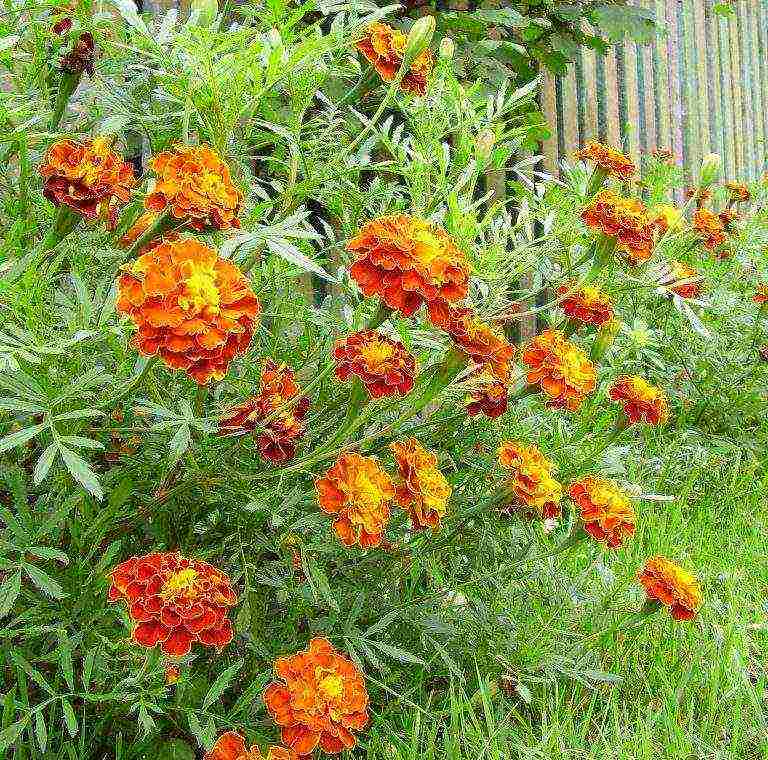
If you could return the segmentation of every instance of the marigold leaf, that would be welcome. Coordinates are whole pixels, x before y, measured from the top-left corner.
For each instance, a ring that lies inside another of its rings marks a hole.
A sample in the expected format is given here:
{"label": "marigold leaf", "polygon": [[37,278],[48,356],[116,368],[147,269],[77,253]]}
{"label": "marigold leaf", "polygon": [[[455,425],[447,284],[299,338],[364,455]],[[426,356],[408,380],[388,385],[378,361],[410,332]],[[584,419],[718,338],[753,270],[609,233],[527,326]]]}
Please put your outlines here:
{"label": "marigold leaf", "polygon": [[66,728],[71,738],[74,738],[78,732],[78,723],[72,707],[70,703],[67,699],[63,698],[61,700],[62,711]]}
{"label": "marigold leaf", "polygon": [[19,595],[21,586],[21,570],[18,570],[17,572],[9,576],[0,587],[0,619],[9,613]]}
{"label": "marigold leaf", "polygon": [[47,447],[40,456],[35,466],[33,473],[33,481],[35,485],[39,485],[47,476],[58,452],[58,444],[54,442]]}
{"label": "marigold leaf", "polygon": [[35,714],[35,733],[38,744],[42,753],[45,753],[47,744],[48,734],[43,714],[41,710],[38,710]]}
{"label": "marigold leaf", "polygon": [[23,657],[19,651],[15,649],[10,650],[11,657],[16,665],[22,669],[27,675],[45,691],[51,695],[55,695],[55,691],[46,680],[42,674],[36,669]]}
{"label": "marigold leaf", "polygon": [[28,717],[25,717],[8,727],[0,731],[0,751],[4,751],[12,746],[17,740],[28,723]]}
{"label": "marigold leaf", "polygon": [[47,595],[55,599],[63,599],[66,595],[61,585],[42,570],[34,565],[24,562],[22,565],[26,574],[34,584],[36,586]]}
{"label": "marigold leaf", "polygon": [[68,470],[74,479],[86,490],[98,500],[103,499],[104,494],[97,477],[85,459],[66,447],[60,446],[61,455]]}
{"label": "marigold leaf", "polygon": [[337,601],[332,592],[326,573],[315,561],[307,557],[307,564],[311,574],[320,592],[330,608],[337,612],[340,609]]}
{"label": "marigold leaf", "polygon": [[8,451],[19,446],[23,445],[44,429],[47,428],[47,424],[39,424],[9,434],[0,439],[0,453]]}
{"label": "marigold leaf", "polygon": [[230,667],[219,675],[210,688],[203,701],[202,710],[207,710],[221,696],[228,686],[235,674],[240,670],[242,663],[236,663]]}
{"label": "marigold leaf", "polygon": [[397,661],[408,664],[417,664],[426,667],[426,663],[420,658],[406,651],[394,646],[378,641],[371,641],[370,643],[386,655]]}

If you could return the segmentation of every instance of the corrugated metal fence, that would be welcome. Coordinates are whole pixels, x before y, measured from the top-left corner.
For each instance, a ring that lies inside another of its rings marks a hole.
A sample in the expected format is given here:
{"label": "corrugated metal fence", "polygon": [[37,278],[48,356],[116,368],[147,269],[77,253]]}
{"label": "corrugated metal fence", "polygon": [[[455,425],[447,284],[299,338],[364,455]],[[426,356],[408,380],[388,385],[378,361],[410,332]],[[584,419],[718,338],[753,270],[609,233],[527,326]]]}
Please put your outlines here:
{"label": "corrugated metal fence", "polygon": [[613,47],[606,57],[583,49],[565,77],[545,76],[540,100],[554,133],[544,146],[550,169],[554,169],[561,158],[569,157],[589,139],[599,139],[625,151],[637,160],[640,154],[657,148],[670,150],[694,172],[706,153],[720,153],[727,178],[755,180],[768,168],[768,0],[731,0],[735,15],[725,18],[712,11],[716,0],[645,0],[644,4],[654,8],[662,26],[666,25],[667,34],[646,45],[627,42]]}

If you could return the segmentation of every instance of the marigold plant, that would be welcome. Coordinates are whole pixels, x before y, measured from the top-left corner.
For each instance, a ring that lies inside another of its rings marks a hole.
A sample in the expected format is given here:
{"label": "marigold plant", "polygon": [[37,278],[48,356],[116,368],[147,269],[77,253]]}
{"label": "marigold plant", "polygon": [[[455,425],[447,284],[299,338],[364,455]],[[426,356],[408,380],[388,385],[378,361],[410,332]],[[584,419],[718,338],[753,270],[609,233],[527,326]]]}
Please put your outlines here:
{"label": "marigold plant", "polygon": [[579,286],[572,282],[563,285],[558,288],[558,295],[564,297],[560,304],[566,316],[583,323],[599,327],[613,318],[614,314],[613,302],[611,298],[597,287],[590,285]]}
{"label": "marigold plant", "polygon": [[482,414],[491,419],[496,419],[507,411],[509,403],[508,384],[497,377],[490,366],[486,365],[475,372],[468,378],[468,396],[465,403],[467,412],[470,416]]}
{"label": "marigold plant", "polygon": [[695,576],[667,558],[660,556],[656,556],[647,560],[638,576],[641,584],[645,590],[649,601],[659,603],[667,607],[672,617],[676,620],[691,620],[696,616],[703,600],[701,588]]}
{"label": "marigold plant", "polygon": [[725,182],[725,186],[730,201],[735,203],[740,202],[748,202],[751,198],[751,194],[746,184],[739,182],[731,182]]}
{"label": "marigold plant", "polygon": [[607,175],[623,180],[629,180],[637,169],[632,160],[620,152],[604,144],[594,141],[588,141],[585,147],[576,153],[578,159],[592,163]]}
{"label": "marigold plant", "polygon": [[717,248],[725,242],[726,238],[725,230],[723,222],[718,215],[706,209],[701,208],[696,210],[693,217],[693,228],[696,234],[701,237],[704,244],[708,249],[713,250]]}
{"label": "marigold plant", "polygon": [[644,422],[653,425],[663,424],[669,420],[669,407],[667,397],[661,389],[648,383],[642,378],[638,376],[620,376],[609,389],[609,397],[621,404],[625,416],[630,423]]}
{"label": "marigold plant", "polygon": [[568,489],[568,494],[578,508],[580,518],[584,525],[584,530],[599,542],[604,543],[610,548],[619,547],[634,534],[636,518],[634,510],[628,497],[611,481],[599,476],[590,475],[571,483]]}
{"label": "marigold plant", "polygon": [[512,474],[506,485],[506,489],[512,499],[511,506],[530,516],[536,516],[546,520],[560,517],[563,492],[562,485],[552,477],[554,466],[535,445],[526,445],[521,443],[504,441],[498,449],[498,460],[500,465]]}

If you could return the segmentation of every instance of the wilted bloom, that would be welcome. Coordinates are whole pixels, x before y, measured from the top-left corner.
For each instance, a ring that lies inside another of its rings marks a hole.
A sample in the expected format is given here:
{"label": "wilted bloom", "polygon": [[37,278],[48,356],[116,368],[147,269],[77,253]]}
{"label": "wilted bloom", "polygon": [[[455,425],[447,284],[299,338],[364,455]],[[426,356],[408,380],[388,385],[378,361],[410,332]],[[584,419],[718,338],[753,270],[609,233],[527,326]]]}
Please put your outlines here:
{"label": "wilted bloom", "polygon": [[[402,65],[407,43],[407,37],[403,32],[383,23],[378,22],[370,25],[361,40],[357,42],[356,47],[371,64],[385,81],[392,81]],[[426,91],[427,81],[434,66],[434,57],[429,49],[424,49],[415,59],[401,81],[400,88],[415,95],[424,95]]]}
{"label": "wilted bloom", "polygon": [[722,223],[725,230],[731,229],[734,222],[740,219],[740,215],[731,208],[727,208],[718,213],[718,217]]}
{"label": "wilted bloom", "polygon": [[153,190],[145,199],[145,206],[148,210],[160,213],[168,209],[175,219],[184,220],[195,230],[239,228],[240,224],[237,217],[242,203],[243,195],[232,183],[228,166],[213,149],[206,145],[192,146],[177,145],[171,150],[162,152],[150,160],[149,165],[158,178]]}
{"label": "wilted bloom", "polygon": [[661,234],[666,233],[669,229],[673,230],[680,229],[683,225],[683,215],[681,210],[672,204],[657,204],[649,209],[649,217],[651,221],[658,229]]}
{"label": "wilted bloom", "polygon": [[453,303],[464,298],[468,292],[469,266],[465,256],[455,245],[445,231],[424,219],[403,214],[379,217],[363,226],[356,237],[349,242],[348,249],[356,260],[349,271],[366,296],[379,295],[389,307],[411,317],[423,302],[441,301]]}
{"label": "wilted bloom", "polygon": [[684,189],[684,196],[685,200],[689,200],[694,199],[697,207],[699,209],[703,208],[706,203],[712,198],[712,194],[711,190],[701,187],[693,187],[689,186]]}
{"label": "wilted bloom", "polygon": [[575,411],[586,396],[596,388],[596,374],[594,366],[583,351],[567,339],[561,332],[549,329],[532,339],[523,352],[522,360],[529,368],[527,375],[527,382],[532,385],[538,384],[549,398],[548,405]]}
{"label": "wilted bloom", "polygon": [[638,577],[647,594],[649,600],[654,600],[668,607],[671,615],[676,620],[690,620],[694,618],[702,603],[702,593],[698,582],[694,575],[664,557],[657,556],[648,559]]}
{"label": "wilted bloom", "polygon": [[472,375],[469,380],[468,397],[466,404],[467,412],[471,417],[481,413],[493,420],[505,413],[508,407],[508,394],[509,388],[506,380],[502,381],[494,373],[491,365],[485,365]]}
{"label": "wilted bloom", "polygon": [[298,760],[298,756],[294,750],[278,746],[270,746],[265,757],[258,746],[254,745],[250,749],[246,749],[246,743],[244,737],[235,732],[229,731],[220,736],[210,751],[205,754],[203,760]]}
{"label": "wilted bloom", "polygon": [[768,284],[758,284],[754,295],[752,300],[756,303],[761,305],[768,304]]}
{"label": "wilted bloom", "polygon": [[682,298],[695,298],[699,296],[701,292],[700,275],[696,270],[683,262],[677,261],[672,261],[670,265],[669,277],[672,281],[665,287]]}
{"label": "wilted bloom", "polygon": [[751,194],[746,184],[738,182],[727,182],[725,185],[730,201],[735,203],[738,202],[748,202],[751,198]]}
{"label": "wilted bloom", "polygon": [[275,464],[289,461],[295,457],[297,440],[305,433],[306,428],[303,422],[310,405],[309,398],[303,397],[273,417],[275,411],[300,393],[293,370],[284,364],[278,364],[268,357],[262,372],[258,394],[229,410],[218,425],[221,433],[231,433],[253,431],[260,427],[257,442],[258,450],[262,457]]}
{"label": "wilted bloom", "polygon": [[149,649],[160,643],[164,655],[179,657],[188,655],[194,642],[220,649],[231,641],[233,634],[231,622],[226,616],[228,609],[238,602],[227,575],[206,562],[186,558],[174,551],[134,557],[119,565],[110,574],[111,585],[108,597],[110,601],[125,600],[129,616],[136,625],[132,633],[133,641]]}
{"label": "wilted bloom", "polygon": [[111,139],[106,137],[98,137],[81,141],[65,140],[56,141],[47,151],[40,172],[44,181],[43,194],[56,206],[65,205],[88,219],[94,219],[103,214],[110,214],[113,210],[113,203],[117,201],[126,203],[136,182],[131,164],[124,161],[121,156],[111,150]]}
{"label": "wilted bloom", "polygon": [[279,658],[275,663],[275,674],[278,680],[269,684],[264,694],[264,701],[268,711],[281,730],[282,742],[301,756],[310,755],[318,746],[326,753],[335,754],[351,748],[357,743],[352,731],[364,730],[369,723],[368,710],[369,700],[363,676],[358,667],[350,660],[336,651],[330,642],[323,638],[312,638],[308,648],[293,655]]}
{"label": "wilted bloom", "polygon": [[94,73],[95,46],[93,37],[90,33],[86,32],[80,35],[74,44],[72,50],[61,57],[59,66],[62,71],[74,74],[81,74],[85,72],[92,77]]}
{"label": "wilted bloom", "polygon": [[611,481],[598,476],[587,476],[569,485],[569,495],[579,509],[579,515],[584,525],[584,529],[594,538],[612,548],[620,547],[625,540],[633,535],[635,530],[635,513],[630,501],[624,493]]}
{"label": "wilted bloom", "polygon": [[694,213],[693,220],[693,226],[694,230],[703,240],[705,246],[711,250],[715,249],[722,244],[726,240],[726,236],[723,222],[718,215],[705,209],[699,209]]}
{"label": "wilted bloom", "polygon": [[643,378],[636,376],[620,376],[609,389],[609,398],[622,404],[624,414],[631,423],[645,422],[654,425],[664,424],[669,419],[669,410],[667,398],[661,389],[646,382]]}
{"label": "wilted bloom", "polygon": [[165,665],[165,677],[166,685],[173,685],[178,682],[180,675],[180,669],[172,665]]}
{"label": "wilted bloom", "polygon": [[65,13],[70,9],[57,9],[56,13],[52,17],[53,23],[50,30],[55,34],[60,35],[66,34],[72,27],[73,21],[71,17],[67,15],[62,15],[60,14]]}
{"label": "wilted bloom", "polygon": [[577,158],[583,161],[594,163],[597,168],[601,170],[608,176],[613,176],[626,181],[635,173],[636,168],[632,160],[615,149],[595,141],[588,141],[585,147],[576,153]]}
{"label": "wilted bloom", "polygon": [[363,330],[336,341],[333,351],[336,377],[345,381],[353,374],[359,377],[367,391],[374,399],[397,394],[404,396],[412,389],[414,383],[415,359],[401,342],[389,338],[374,330]]}
{"label": "wilted bloom", "polygon": [[558,295],[566,297],[561,301],[561,307],[566,315],[581,322],[599,327],[613,318],[614,313],[612,299],[597,287],[589,285],[580,286],[576,283],[567,283],[558,288]]}
{"label": "wilted bloom", "polygon": [[511,473],[511,479],[506,483],[513,500],[512,506],[527,514],[547,519],[558,518],[561,513],[560,503],[563,495],[562,485],[552,477],[554,465],[541,452],[536,446],[514,442],[504,441],[498,451],[499,464]]}
{"label": "wilted bloom", "polygon": [[391,445],[402,481],[396,488],[397,503],[408,512],[415,529],[430,527],[437,531],[446,512],[446,504],[451,494],[452,490],[447,480],[437,467],[437,459],[435,455],[422,447],[414,437],[401,442],[396,442]]}
{"label": "wilted bloom", "polygon": [[333,526],[341,540],[347,546],[358,544],[364,548],[380,546],[386,525],[390,517],[390,505],[395,496],[395,488],[390,478],[372,457],[364,457],[356,453],[343,453],[326,475],[315,482],[320,508],[327,513],[336,516]]}
{"label": "wilted bloom", "polygon": [[672,150],[663,148],[658,148],[651,150],[650,155],[660,162],[672,165],[674,164],[674,155]]}
{"label": "wilted bloom", "polygon": [[159,355],[169,367],[183,370],[199,384],[223,378],[232,359],[246,352],[257,322],[260,306],[247,280],[235,265],[218,257],[217,252],[193,239],[162,241],[135,260],[123,266],[123,272],[119,279],[118,311],[128,315],[139,328],[133,343],[141,353],[147,356]]}

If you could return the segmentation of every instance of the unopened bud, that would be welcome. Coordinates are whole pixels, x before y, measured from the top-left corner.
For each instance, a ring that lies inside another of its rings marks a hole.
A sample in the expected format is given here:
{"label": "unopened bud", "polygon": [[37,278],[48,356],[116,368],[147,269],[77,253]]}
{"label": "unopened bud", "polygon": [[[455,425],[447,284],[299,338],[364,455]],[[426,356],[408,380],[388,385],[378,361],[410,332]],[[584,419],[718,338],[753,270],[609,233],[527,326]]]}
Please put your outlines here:
{"label": "unopened bud", "polygon": [[408,35],[403,60],[403,70],[407,72],[415,59],[430,45],[435,29],[436,23],[433,16],[428,15],[417,20],[412,27]]}
{"label": "unopened bud", "polygon": [[479,133],[475,141],[475,151],[478,158],[482,160],[487,160],[490,156],[496,141],[496,137],[492,129],[486,128]]}
{"label": "unopened bud", "polygon": [[444,60],[449,60],[453,58],[455,51],[455,43],[450,37],[444,37],[441,41],[439,47],[439,57]]}
{"label": "unopened bud", "polygon": [[190,9],[195,16],[196,20],[196,25],[200,27],[210,27],[213,23],[218,15],[219,9],[217,0],[191,0]]}

